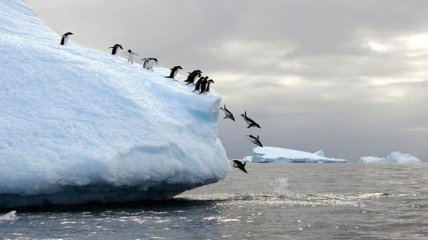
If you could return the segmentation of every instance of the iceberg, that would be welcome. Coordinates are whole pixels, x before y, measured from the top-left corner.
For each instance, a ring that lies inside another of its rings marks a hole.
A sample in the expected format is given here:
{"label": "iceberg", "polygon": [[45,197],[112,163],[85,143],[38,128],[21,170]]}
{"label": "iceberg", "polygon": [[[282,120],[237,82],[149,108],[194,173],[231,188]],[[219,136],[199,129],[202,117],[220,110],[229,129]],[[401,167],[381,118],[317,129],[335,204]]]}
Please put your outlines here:
{"label": "iceberg", "polygon": [[166,78],[170,71],[164,68],[156,68],[152,71],[142,69],[141,65],[128,63],[126,59],[101,51],[84,48],[70,40],[66,46],[60,46],[61,36],[49,28],[34,13],[24,0],[0,0],[0,86],[0,208],[12,208],[34,206],[98,203],[112,203],[170,198],[186,190],[216,182],[224,178],[230,170],[225,150],[217,135],[217,124],[221,98],[215,91],[205,94],[192,94],[192,87],[182,84],[183,76],[178,76],[176,81]]}
{"label": "iceberg", "polygon": [[16,216],[16,211],[12,210],[14,211],[11,211],[3,215],[0,215],[0,222],[9,222],[16,221],[18,218],[17,214]]}
{"label": "iceberg", "polygon": [[398,151],[394,151],[389,154],[386,158],[369,156],[363,157],[361,157],[360,162],[363,163],[396,163],[400,164],[413,163],[421,163],[422,161],[418,158],[408,153],[404,154]]}
{"label": "iceberg", "polygon": [[[346,163],[347,161],[343,159],[328,158],[324,156],[324,152],[325,151],[321,150],[315,153],[311,153],[302,151],[289,149],[274,147],[255,147],[253,151],[251,158],[251,162],[262,163]],[[248,159],[248,157],[245,158]]]}

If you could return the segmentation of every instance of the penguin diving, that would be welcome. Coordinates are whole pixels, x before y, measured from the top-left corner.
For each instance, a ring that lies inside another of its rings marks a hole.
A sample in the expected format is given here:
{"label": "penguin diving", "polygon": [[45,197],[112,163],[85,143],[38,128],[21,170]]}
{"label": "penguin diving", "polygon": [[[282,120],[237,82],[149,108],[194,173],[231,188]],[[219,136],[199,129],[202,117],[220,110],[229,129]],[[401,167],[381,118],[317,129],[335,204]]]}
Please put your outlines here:
{"label": "penguin diving", "polygon": [[226,105],[223,106],[225,107],[220,107],[220,109],[224,112],[225,116],[224,119],[227,119],[228,118],[234,121],[235,121],[232,111],[231,113],[226,107]]}
{"label": "penguin diving", "polygon": [[251,118],[247,117],[246,110],[244,114],[241,114],[241,115],[244,119],[248,125],[247,129],[248,128],[254,127],[261,128],[259,124],[258,124],[253,120]]}
{"label": "penguin diving", "polygon": [[260,142],[259,135],[256,136],[258,137],[256,137],[252,135],[247,135],[248,138],[249,136],[250,141],[255,144],[261,147],[263,147],[262,143]]}

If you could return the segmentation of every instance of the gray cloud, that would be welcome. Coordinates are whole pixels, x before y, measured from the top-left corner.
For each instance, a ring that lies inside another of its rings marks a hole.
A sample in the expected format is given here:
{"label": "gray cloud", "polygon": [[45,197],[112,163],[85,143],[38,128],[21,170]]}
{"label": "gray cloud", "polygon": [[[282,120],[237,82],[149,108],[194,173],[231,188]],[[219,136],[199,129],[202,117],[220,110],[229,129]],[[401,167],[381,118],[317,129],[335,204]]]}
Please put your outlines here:
{"label": "gray cloud", "polygon": [[[116,1],[94,0],[28,0],[40,16],[57,32],[75,31],[73,39],[84,46],[105,50],[111,45],[118,42],[144,56],[155,56],[159,58],[162,66],[182,65],[188,70],[199,68],[216,80],[215,87],[235,114],[248,110],[252,117],[262,123],[262,129],[249,131],[260,135],[266,145],[285,147],[313,151],[323,148],[330,155],[354,160],[364,155],[376,155],[383,156],[394,150],[409,152],[423,159],[428,159],[424,144],[427,139],[428,114],[425,106],[428,101],[428,29],[428,4],[423,0],[400,1],[342,0],[311,1],[307,0],[273,0],[263,1],[249,0],[219,1],[209,0],[197,1],[183,0],[149,1],[129,0]],[[230,157],[240,157],[250,153],[253,146],[243,137],[249,132],[241,122],[220,121],[219,133]]]}

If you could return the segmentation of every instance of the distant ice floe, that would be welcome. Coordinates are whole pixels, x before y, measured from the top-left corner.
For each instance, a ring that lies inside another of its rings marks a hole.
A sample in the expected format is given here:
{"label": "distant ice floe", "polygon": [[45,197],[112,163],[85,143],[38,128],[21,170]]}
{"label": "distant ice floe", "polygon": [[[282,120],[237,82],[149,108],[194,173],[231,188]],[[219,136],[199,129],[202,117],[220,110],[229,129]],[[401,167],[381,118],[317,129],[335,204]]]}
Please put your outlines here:
{"label": "distant ice floe", "polygon": [[398,151],[394,151],[389,154],[386,158],[369,156],[363,157],[361,157],[360,162],[363,163],[396,163],[400,164],[411,163],[421,163],[422,161],[418,158],[408,153],[404,154]]}
{"label": "distant ice floe", "polygon": [[252,157],[245,157],[244,160],[249,160],[250,158],[252,162],[263,163],[345,163],[348,161],[344,159],[338,159],[325,157],[323,150],[313,153],[296,150],[282,148],[272,147],[257,147],[253,149]]}
{"label": "distant ice floe", "polygon": [[17,214],[16,216],[16,211],[12,210],[14,211],[11,211],[3,215],[0,215],[0,222],[7,222],[16,221],[18,218]]}

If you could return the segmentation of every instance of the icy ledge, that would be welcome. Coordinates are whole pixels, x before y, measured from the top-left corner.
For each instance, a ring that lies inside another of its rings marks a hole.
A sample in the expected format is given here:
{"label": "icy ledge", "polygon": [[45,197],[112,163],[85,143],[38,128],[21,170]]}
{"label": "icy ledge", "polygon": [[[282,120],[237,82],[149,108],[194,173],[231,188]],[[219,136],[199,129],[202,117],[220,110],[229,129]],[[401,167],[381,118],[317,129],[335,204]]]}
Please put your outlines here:
{"label": "icy ledge", "polygon": [[169,73],[167,69],[142,70],[141,66],[129,64],[125,59],[112,56],[105,52],[82,48],[71,41],[67,46],[59,46],[60,37],[39,20],[23,0],[0,0],[0,86],[0,208],[10,208],[31,206],[121,202],[169,198],[186,190],[218,181],[225,177],[229,170],[226,153],[217,135],[217,121],[221,98],[214,92],[201,95],[192,93],[192,87],[163,77]]}
{"label": "icy ledge", "polygon": [[[251,162],[264,163],[346,163],[346,160],[342,159],[328,158],[324,156],[324,152],[325,151],[321,150],[315,153],[312,153],[301,151],[289,149],[273,147],[255,147],[253,151],[251,158]],[[249,157],[244,158],[249,160]]]}

